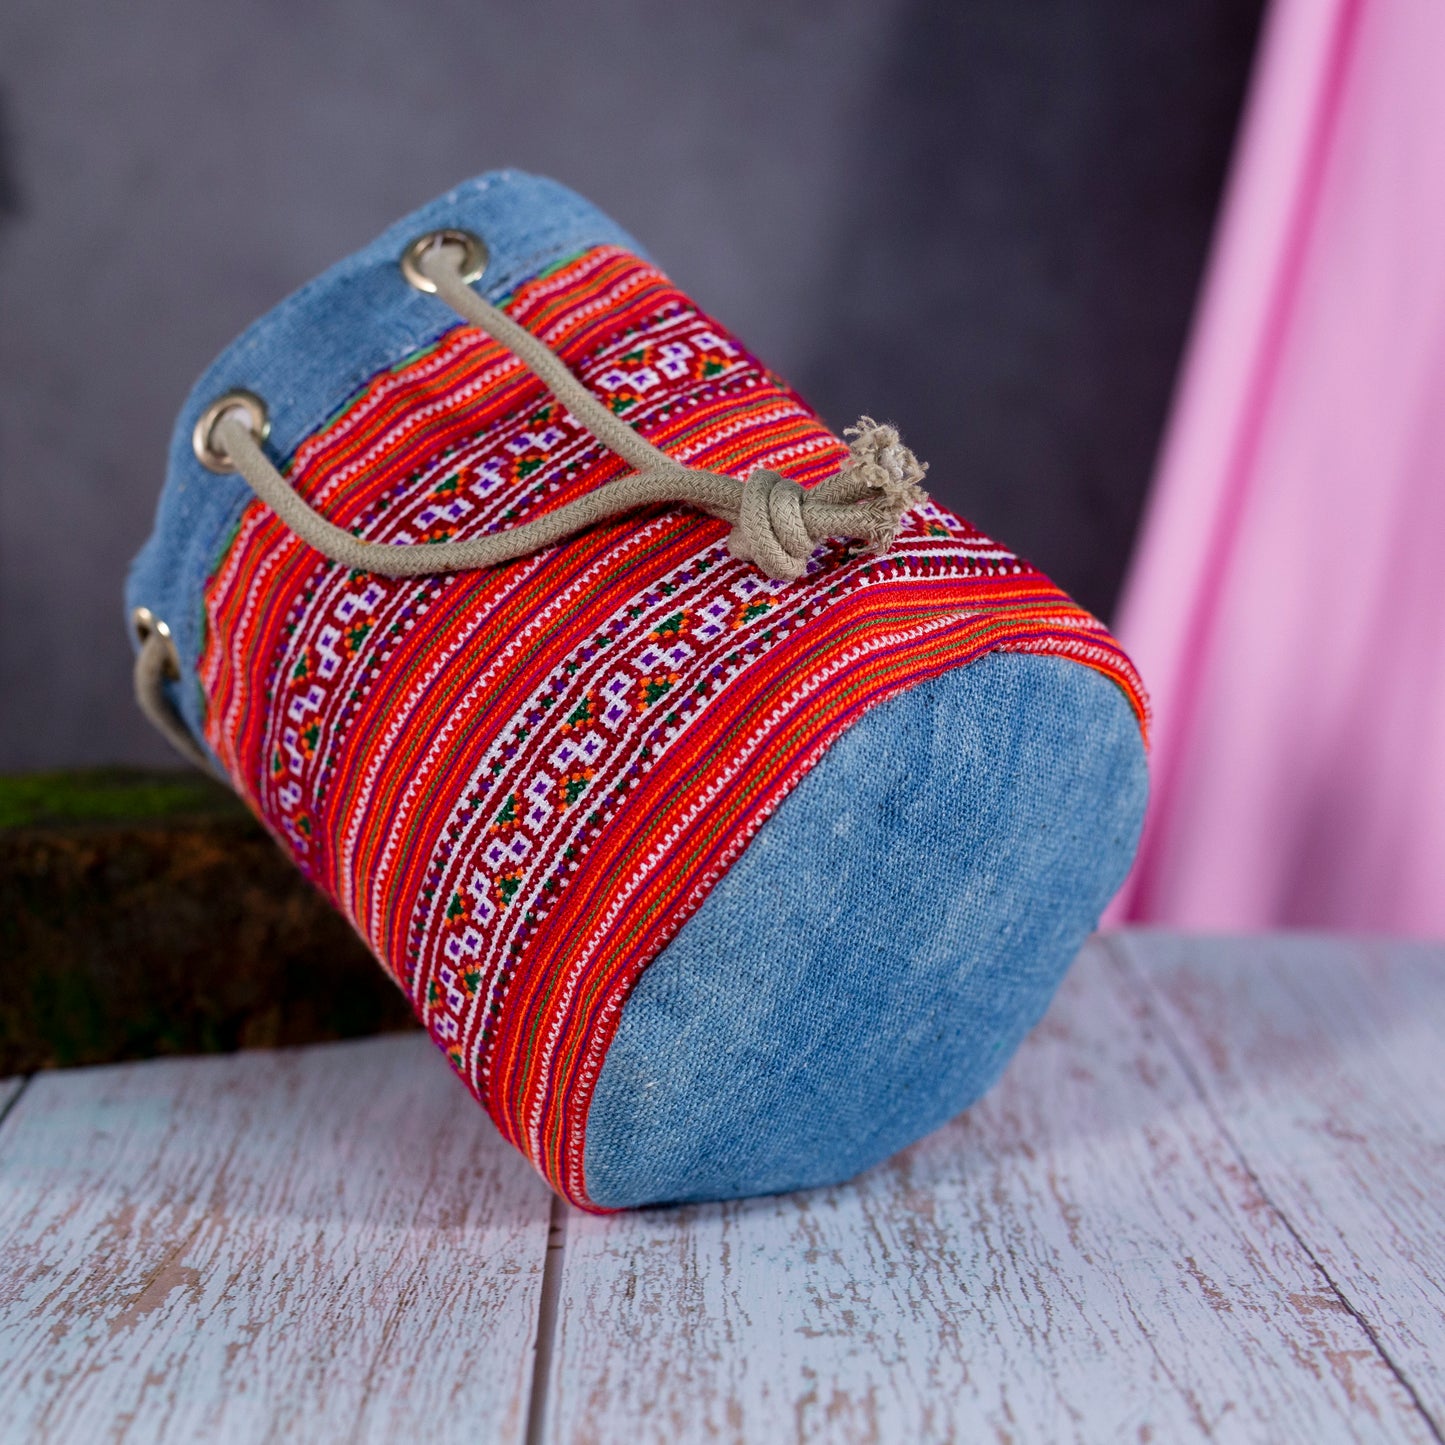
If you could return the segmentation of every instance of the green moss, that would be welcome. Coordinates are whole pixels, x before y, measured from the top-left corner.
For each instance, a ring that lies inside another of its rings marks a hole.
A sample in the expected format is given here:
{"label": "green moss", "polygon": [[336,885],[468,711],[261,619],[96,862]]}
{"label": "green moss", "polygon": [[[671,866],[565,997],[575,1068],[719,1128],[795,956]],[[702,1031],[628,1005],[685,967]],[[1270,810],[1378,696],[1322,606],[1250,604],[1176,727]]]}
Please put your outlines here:
{"label": "green moss", "polygon": [[0,830],[78,823],[140,822],[182,816],[244,813],[241,803],[222,786],[194,772],[110,768],[0,777]]}

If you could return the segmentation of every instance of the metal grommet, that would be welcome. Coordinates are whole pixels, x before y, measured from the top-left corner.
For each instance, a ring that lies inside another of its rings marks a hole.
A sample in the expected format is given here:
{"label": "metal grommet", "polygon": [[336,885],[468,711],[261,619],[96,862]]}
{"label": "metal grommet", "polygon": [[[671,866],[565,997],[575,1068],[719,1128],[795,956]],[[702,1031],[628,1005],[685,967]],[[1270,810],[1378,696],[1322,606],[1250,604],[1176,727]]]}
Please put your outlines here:
{"label": "metal grommet", "polygon": [[232,473],[237,469],[229,456],[214,445],[212,438],[217,423],[227,412],[238,410],[245,414],[249,428],[258,445],[263,444],[270,432],[270,421],[265,401],[246,389],[234,389],[220,396],[207,407],[193,429],[192,442],[195,457],[209,470],[219,474]]}
{"label": "metal grommet", "polygon": [[155,616],[151,609],[142,606],[134,609],[132,615],[132,625],[138,641],[144,644],[152,633],[158,633],[164,637],[170,637],[170,630],[167,624]]}
{"label": "metal grommet", "polygon": [[167,654],[165,675],[172,681],[180,677],[179,655],[169,627],[148,608],[142,606],[134,609],[131,617],[133,629],[139,642],[144,646],[153,635],[163,639]]}
{"label": "metal grommet", "polygon": [[421,292],[434,294],[437,288],[434,282],[421,271],[420,262],[423,255],[433,247],[444,246],[459,247],[462,252],[460,274],[464,283],[471,284],[481,277],[488,261],[489,254],[483,241],[473,233],[457,229],[440,229],[418,237],[408,245],[400,260],[401,271],[409,284]]}

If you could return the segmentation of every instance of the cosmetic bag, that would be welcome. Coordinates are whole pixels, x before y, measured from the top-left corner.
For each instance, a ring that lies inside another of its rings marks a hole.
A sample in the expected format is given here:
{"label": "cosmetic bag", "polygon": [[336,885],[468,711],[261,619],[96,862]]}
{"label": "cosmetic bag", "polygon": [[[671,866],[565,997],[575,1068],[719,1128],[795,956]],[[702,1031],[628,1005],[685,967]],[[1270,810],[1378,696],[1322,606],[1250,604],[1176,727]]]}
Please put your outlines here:
{"label": "cosmetic bag", "polygon": [[1031,566],[925,495],[922,468],[891,427],[865,418],[839,436],[604,215],[560,184],[510,171],[472,180],[421,209],[281,303],[221,353],[180,412],[154,530],[131,569],[127,592],[140,705],[182,753],[226,779],[369,945],[476,1100],[561,1195],[589,1210],[775,1192],[844,1180],[935,1128],[986,1090],[1032,1025],[1131,862],[1144,806],[1146,701],[1134,668],[1104,627]]}

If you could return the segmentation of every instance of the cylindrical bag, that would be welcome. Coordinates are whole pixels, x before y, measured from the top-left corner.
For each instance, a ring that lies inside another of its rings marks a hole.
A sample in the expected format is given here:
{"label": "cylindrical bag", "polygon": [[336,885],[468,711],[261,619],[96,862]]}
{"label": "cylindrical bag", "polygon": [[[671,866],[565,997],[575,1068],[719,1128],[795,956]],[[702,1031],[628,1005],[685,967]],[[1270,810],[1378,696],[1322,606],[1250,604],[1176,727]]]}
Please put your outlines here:
{"label": "cylindrical bag", "polygon": [[1104,628],[1036,570],[922,494],[920,467],[892,430],[866,418],[839,438],[783,383],[673,285],[611,221],[549,180],[502,171],[459,186],[278,305],[227,349],[194,389],[178,420],[156,524],[128,579],[140,705],[188,757],[223,774],[392,973],[454,1069],[504,1133],[565,1197],[589,1209],[756,1194],[841,1181],[919,1137],[968,1105],[997,1077],[1130,865],[1144,805],[1146,704],[1136,672]]}

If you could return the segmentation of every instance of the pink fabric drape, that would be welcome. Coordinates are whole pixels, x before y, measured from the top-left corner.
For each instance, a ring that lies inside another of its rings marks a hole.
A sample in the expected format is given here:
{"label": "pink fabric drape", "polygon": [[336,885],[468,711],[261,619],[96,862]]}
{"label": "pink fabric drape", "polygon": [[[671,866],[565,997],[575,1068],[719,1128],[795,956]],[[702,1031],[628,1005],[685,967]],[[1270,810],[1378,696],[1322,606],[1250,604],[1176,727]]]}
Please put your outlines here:
{"label": "pink fabric drape", "polygon": [[1117,630],[1152,690],[1156,715],[1151,811],[1138,864],[1110,917],[1231,931],[1303,924],[1431,935],[1445,933],[1445,5],[1436,0],[1276,0],[1267,24],[1222,221]]}

